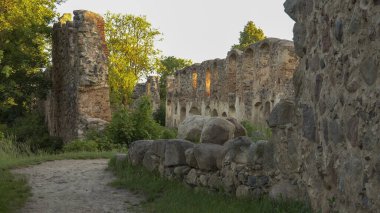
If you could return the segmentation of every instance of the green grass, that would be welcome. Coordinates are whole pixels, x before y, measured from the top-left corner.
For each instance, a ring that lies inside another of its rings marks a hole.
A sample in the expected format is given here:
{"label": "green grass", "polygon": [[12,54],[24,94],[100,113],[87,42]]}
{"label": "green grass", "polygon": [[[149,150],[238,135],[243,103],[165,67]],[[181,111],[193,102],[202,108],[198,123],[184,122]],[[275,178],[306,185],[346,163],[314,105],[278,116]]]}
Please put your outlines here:
{"label": "green grass", "polygon": [[170,181],[164,178],[161,178],[158,174],[149,172],[143,168],[131,166],[127,161],[117,163],[114,157],[110,162],[109,167],[117,176],[118,180],[113,183],[113,187],[126,188],[129,190],[139,192],[146,196],[147,202],[143,204],[144,210],[148,212],[163,213],[175,213],[179,212],[184,213],[191,213],[195,212],[200,213],[213,213],[211,212],[221,213],[225,212],[232,213],[236,212],[279,213],[289,213],[293,212],[300,213],[312,212],[308,206],[301,202],[289,201],[279,201],[275,202],[265,197],[256,200],[250,199],[238,199],[232,196],[219,193],[213,193],[206,190],[198,188],[195,190],[177,181]]}
{"label": "green grass", "polygon": [[251,138],[253,142],[256,142],[260,140],[268,140],[271,138],[272,134],[271,129],[268,127],[264,125],[259,125],[252,123],[248,121],[242,121],[241,123],[247,131],[247,136]]}
{"label": "green grass", "polygon": [[106,158],[110,158],[115,154],[111,152],[88,152],[70,153],[66,153],[54,155],[49,155],[45,153],[34,155],[30,153],[26,152],[20,154],[19,152],[20,150],[12,152],[9,151],[5,152],[4,147],[0,147],[0,212],[4,213],[9,212],[14,212],[18,209],[23,206],[27,199],[30,195],[30,189],[25,178],[21,176],[11,174],[10,169],[36,164],[48,161],[56,160],[71,159],[85,159]]}

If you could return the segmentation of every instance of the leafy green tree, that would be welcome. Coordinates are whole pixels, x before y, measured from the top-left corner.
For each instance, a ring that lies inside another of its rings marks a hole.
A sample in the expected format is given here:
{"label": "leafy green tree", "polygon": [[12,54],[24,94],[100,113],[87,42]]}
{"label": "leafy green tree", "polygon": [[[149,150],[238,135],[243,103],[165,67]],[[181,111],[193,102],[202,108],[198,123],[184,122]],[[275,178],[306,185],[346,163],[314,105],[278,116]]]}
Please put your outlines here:
{"label": "leafy green tree", "polygon": [[166,80],[168,76],[173,75],[176,71],[181,69],[187,66],[189,66],[193,63],[190,59],[185,59],[177,58],[173,56],[169,56],[167,57],[163,57],[161,58],[158,70],[158,74],[160,75],[159,88],[160,86],[160,99],[161,101],[159,109],[153,115],[155,120],[160,124],[164,126],[165,125],[166,109],[166,85],[167,81]]}
{"label": "leafy green tree", "polygon": [[139,16],[118,14],[114,14],[107,12],[105,16],[105,30],[107,45],[110,53],[109,58],[109,82],[111,89],[111,99],[114,104],[121,104],[126,105],[130,98],[134,88],[139,78],[147,75],[156,69],[158,60],[159,50],[154,47],[154,43],[161,34],[158,30],[153,28],[151,24],[147,21],[145,16]]}
{"label": "leafy green tree", "polygon": [[51,37],[51,23],[57,15],[55,8],[58,1],[54,0],[1,0],[0,3],[0,122],[9,122],[31,110],[36,104],[37,98],[43,96],[47,89],[48,85],[44,78],[42,68],[48,67],[49,58],[49,54],[46,50]]}
{"label": "leafy green tree", "polygon": [[173,56],[169,56],[167,57],[162,57],[160,61],[160,65],[158,71],[159,76],[160,74],[160,96],[161,100],[165,100],[166,98],[166,78],[171,75],[174,75],[176,71],[184,68],[193,64],[192,60],[188,59],[177,58]]}
{"label": "leafy green tree", "polygon": [[252,44],[265,39],[266,38],[262,29],[258,28],[254,23],[253,21],[248,21],[248,22],[245,26],[243,31],[240,32],[239,44],[236,44],[231,47],[231,49],[238,49],[243,50]]}

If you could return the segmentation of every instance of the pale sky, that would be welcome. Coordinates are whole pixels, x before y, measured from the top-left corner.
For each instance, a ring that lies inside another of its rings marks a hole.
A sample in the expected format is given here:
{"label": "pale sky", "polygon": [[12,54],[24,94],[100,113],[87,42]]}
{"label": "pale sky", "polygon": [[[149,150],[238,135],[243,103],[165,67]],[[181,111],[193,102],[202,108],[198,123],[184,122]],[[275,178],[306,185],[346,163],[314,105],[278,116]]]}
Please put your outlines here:
{"label": "pale sky", "polygon": [[283,7],[284,0],[67,0],[67,2],[58,7],[58,12],[63,13],[71,12],[78,9],[89,10],[103,15],[107,10],[116,13],[120,13],[138,15],[146,15],[149,22],[163,34],[163,41],[156,42],[156,47],[162,51],[162,55],[191,59],[196,62],[217,58],[225,58],[232,45],[238,43],[239,32],[243,30],[244,26],[249,20],[253,20],[258,27],[262,28],[266,36],[292,40],[292,30],[294,22],[285,13]]}

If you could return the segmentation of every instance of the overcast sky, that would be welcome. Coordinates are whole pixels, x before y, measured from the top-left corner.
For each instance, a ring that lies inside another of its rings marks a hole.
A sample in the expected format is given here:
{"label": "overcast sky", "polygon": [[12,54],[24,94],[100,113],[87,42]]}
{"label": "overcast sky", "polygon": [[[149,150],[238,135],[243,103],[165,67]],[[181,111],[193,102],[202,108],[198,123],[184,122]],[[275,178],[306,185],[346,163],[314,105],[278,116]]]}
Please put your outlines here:
{"label": "overcast sky", "polygon": [[238,43],[239,33],[249,20],[253,20],[257,26],[263,29],[267,37],[275,37],[285,39],[292,40],[292,34],[293,22],[285,13],[283,7],[284,0],[67,0],[67,2],[57,8],[60,13],[73,12],[73,10],[84,9],[103,14],[107,11],[115,13],[124,13],[138,15],[146,15],[149,22],[163,34],[163,41],[156,42],[156,46],[161,50],[163,55],[191,59],[195,62],[201,62],[205,60],[217,58],[224,58],[232,45]]}

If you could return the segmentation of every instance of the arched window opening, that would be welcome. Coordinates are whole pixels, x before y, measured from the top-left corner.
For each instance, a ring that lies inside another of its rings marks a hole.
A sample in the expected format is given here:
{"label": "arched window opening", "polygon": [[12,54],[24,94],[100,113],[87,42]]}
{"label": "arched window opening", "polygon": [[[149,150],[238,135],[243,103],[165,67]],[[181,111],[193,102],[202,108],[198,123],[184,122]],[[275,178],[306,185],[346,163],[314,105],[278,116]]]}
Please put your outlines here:
{"label": "arched window opening", "polygon": [[192,74],[192,83],[193,89],[197,89],[197,76],[198,78],[197,73],[195,69]]}
{"label": "arched window opening", "polygon": [[180,117],[180,122],[182,122],[186,117],[186,108],[184,107],[181,108]]}
{"label": "arched window opening", "polygon": [[205,82],[206,86],[205,84],[206,88],[206,96],[209,97],[210,97],[211,93],[211,73],[210,69],[207,69],[206,74],[206,80]]}
{"label": "arched window opening", "polygon": [[201,113],[198,108],[194,107],[192,107],[189,112],[189,114],[194,115],[201,115]]}
{"label": "arched window opening", "polygon": [[215,108],[212,112],[212,115],[210,116],[214,117],[218,117],[218,113],[216,109]]}
{"label": "arched window opening", "polygon": [[237,62],[237,58],[235,54],[233,54],[229,57],[228,74],[228,93],[235,93],[236,91],[236,86]]}

